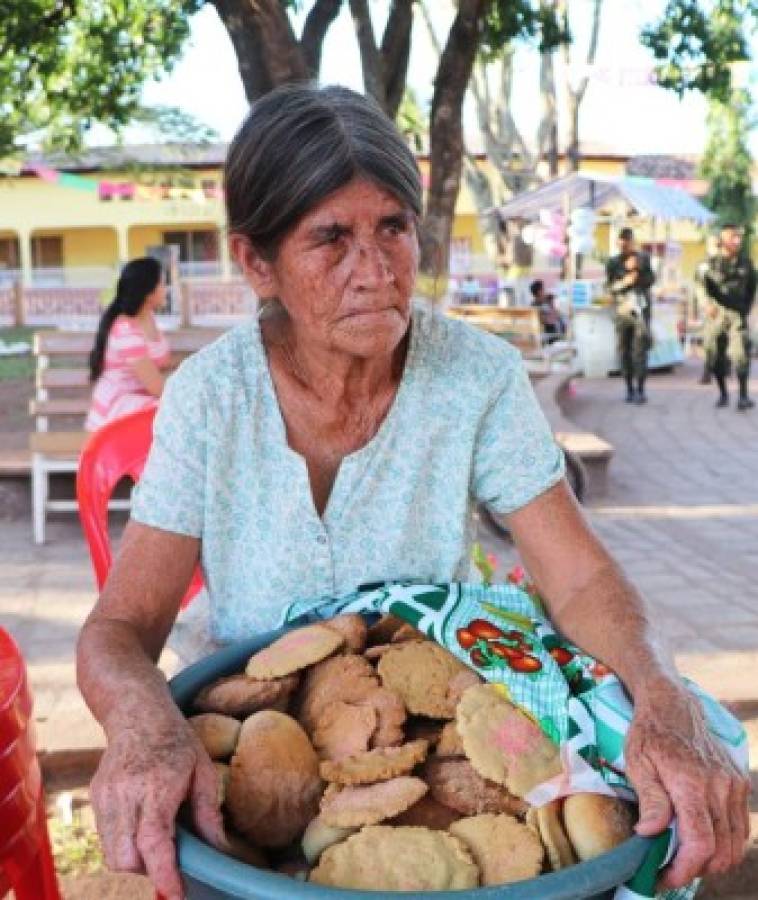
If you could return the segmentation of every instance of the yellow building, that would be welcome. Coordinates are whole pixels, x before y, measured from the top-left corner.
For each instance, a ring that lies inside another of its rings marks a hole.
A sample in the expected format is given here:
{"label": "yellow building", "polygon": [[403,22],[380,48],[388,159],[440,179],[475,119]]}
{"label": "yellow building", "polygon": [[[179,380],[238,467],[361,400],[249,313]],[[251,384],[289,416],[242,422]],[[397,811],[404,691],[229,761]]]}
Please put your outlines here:
{"label": "yellow building", "polygon": [[[224,234],[224,216],[221,192],[221,170],[226,149],[222,143],[204,146],[154,145],[91,149],[76,158],[57,156],[30,158],[18,172],[0,177],[0,282],[3,270],[18,270],[23,286],[80,285],[109,285],[119,264],[162,246],[176,245],[183,276],[215,277],[227,281],[232,270]],[[452,233],[453,259],[492,259],[492,248],[485,243],[483,215],[463,177]],[[688,277],[704,254],[703,233],[683,222],[669,237],[681,246],[681,269]],[[584,147],[581,168],[618,176],[632,169],[636,160],[598,148]],[[655,157],[650,173],[693,171],[694,161],[674,161]],[[638,237],[647,244],[664,240],[642,227]],[[597,236],[601,247],[608,244],[608,235],[601,225]],[[420,159],[422,174],[428,178],[428,158]],[[491,164],[482,156],[476,162],[485,169]]]}
{"label": "yellow building", "polygon": [[225,241],[221,239],[224,220],[220,173],[226,146],[213,144],[202,148],[163,145],[89,150],[76,160],[61,158],[30,159],[16,175],[0,176],[0,269],[19,269],[23,284],[45,283],[52,284],[93,283],[103,280],[118,265],[153,248],[173,244],[179,247],[180,262],[228,275],[231,267]]}

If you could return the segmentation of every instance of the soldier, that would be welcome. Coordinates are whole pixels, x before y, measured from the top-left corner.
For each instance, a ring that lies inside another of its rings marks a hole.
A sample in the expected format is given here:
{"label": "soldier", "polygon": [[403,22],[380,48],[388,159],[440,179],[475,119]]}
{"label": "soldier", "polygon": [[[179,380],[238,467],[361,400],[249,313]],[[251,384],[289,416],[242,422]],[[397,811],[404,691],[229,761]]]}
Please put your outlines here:
{"label": "soldier", "polygon": [[634,235],[631,228],[623,228],[619,234],[619,254],[609,259],[606,269],[608,287],[616,302],[616,328],[622,372],[627,386],[626,402],[640,405],[648,401],[644,389],[647,373],[647,354],[652,344],[650,325],[652,308],[650,289],[655,280],[648,255],[635,249]]}
{"label": "soldier", "polygon": [[706,237],[706,257],[697,265],[694,275],[694,284],[697,316],[703,319],[702,335],[703,339],[704,364],[699,383],[705,385],[710,384],[712,379],[712,372],[716,351],[716,337],[714,333],[714,321],[713,310],[714,302],[709,296],[705,288],[705,276],[714,257],[719,253],[720,243],[718,235],[712,233]]}
{"label": "soldier", "polygon": [[753,408],[755,404],[748,396],[748,383],[750,367],[750,344],[748,326],[748,317],[754,300],[756,287],[756,273],[751,261],[742,251],[743,233],[737,225],[728,224],[721,228],[719,253],[710,263],[704,277],[705,290],[714,302],[710,310],[710,327],[708,333],[713,346],[706,348],[706,354],[711,353],[713,374],[719,387],[719,397],[716,406],[720,408],[728,405],[728,395],[726,381],[730,361],[735,370],[739,385],[738,412]]}

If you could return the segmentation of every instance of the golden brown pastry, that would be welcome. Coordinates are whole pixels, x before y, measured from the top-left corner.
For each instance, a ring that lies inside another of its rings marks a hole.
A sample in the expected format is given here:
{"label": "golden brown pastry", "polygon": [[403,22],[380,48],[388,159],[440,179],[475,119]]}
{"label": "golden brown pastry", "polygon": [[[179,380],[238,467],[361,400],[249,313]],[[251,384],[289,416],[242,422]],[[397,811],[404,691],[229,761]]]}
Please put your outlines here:
{"label": "golden brown pastry", "polygon": [[282,847],[299,838],[309,821],[317,814],[322,785],[318,770],[319,759],[306,734],[295,720],[283,713],[268,710],[253,714],[242,725],[236,752],[232,760],[226,803],[234,827],[253,844],[262,847]]}

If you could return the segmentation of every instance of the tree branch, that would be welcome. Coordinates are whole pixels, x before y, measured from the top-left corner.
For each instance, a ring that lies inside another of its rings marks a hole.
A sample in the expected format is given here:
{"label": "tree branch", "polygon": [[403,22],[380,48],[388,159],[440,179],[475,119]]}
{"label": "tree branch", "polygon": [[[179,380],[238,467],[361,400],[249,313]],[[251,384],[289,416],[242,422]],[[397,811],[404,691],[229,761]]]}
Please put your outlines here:
{"label": "tree branch", "polygon": [[317,0],[307,16],[300,42],[303,57],[311,78],[317,78],[320,69],[321,55],[324,38],[329,28],[339,13],[342,5],[342,0]]}
{"label": "tree branch", "polygon": [[[599,37],[601,14],[603,0],[594,0],[592,27],[586,62],[588,66],[592,65],[596,57]],[[580,84],[576,92],[578,102],[581,103],[587,88],[589,79],[586,74]]]}
{"label": "tree branch", "polygon": [[373,28],[370,17],[367,0],[349,0],[350,9],[353,19],[360,53],[365,92],[375,99],[384,109],[386,100],[382,75],[382,68],[381,57],[375,39]]}
{"label": "tree branch", "polygon": [[237,59],[240,74],[247,100],[251,102],[271,90],[274,86],[271,75],[267,68],[263,43],[263,34],[252,4],[235,0],[212,0],[214,6],[231,39]]}
{"label": "tree branch", "polygon": [[387,114],[394,118],[401,102],[405,88],[410,54],[413,19],[412,7],[414,0],[393,0],[381,44],[381,61]]}

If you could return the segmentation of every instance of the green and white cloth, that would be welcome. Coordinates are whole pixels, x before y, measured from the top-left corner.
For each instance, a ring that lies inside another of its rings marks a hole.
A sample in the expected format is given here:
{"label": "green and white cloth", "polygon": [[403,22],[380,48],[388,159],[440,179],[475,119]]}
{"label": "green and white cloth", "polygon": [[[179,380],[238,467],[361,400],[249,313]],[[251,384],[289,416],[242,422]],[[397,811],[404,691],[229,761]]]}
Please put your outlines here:
{"label": "green and white cloth", "polygon": [[[392,613],[426,634],[491,683],[500,684],[511,701],[525,710],[560,747],[564,773],[536,787],[526,799],[533,805],[542,805],[556,798],[579,792],[603,793],[632,800],[636,797],[624,774],[624,740],[634,712],[629,698],[618,678],[605,667],[557,634],[547,619],[537,596],[523,578],[519,584],[494,585],[394,583],[367,585],[346,596],[294,602],[283,612],[283,624],[318,620],[345,613]],[[698,885],[655,895],[655,885],[659,869],[672,857],[677,844],[675,823],[654,841],[644,863],[633,880],[616,891],[615,900],[659,897],[663,900],[692,900]],[[741,771],[748,771],[747,737],[739,722],[711,697],[685,679],[685,684],[700,700],[711,732],[719,739]]]}

